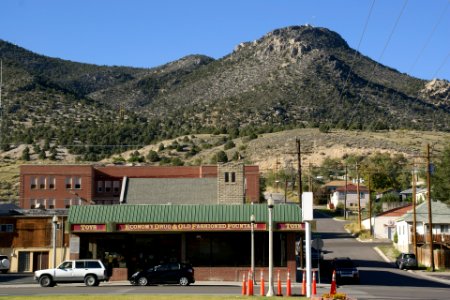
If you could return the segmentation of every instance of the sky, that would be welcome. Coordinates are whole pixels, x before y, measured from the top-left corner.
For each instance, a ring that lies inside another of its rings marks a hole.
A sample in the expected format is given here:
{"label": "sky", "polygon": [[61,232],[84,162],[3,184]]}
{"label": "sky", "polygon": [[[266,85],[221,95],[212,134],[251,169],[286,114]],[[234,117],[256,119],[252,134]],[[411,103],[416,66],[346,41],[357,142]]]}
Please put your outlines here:
{"label": "sky", "polygon": [[435,78],[450,80],[450,0],[262,0],[43,0],[0,0],[0,39],[10,42],[39,54],[73,61],[105,65],[129,66],[151,68],[193,54],[202,54],[218,59],[232,52],[239,43],[258,39],[272,30],[288,26],[309,24],[318,27],[325,27],[340,34],[352,48],[385,65],[412,76],[429,80]]}

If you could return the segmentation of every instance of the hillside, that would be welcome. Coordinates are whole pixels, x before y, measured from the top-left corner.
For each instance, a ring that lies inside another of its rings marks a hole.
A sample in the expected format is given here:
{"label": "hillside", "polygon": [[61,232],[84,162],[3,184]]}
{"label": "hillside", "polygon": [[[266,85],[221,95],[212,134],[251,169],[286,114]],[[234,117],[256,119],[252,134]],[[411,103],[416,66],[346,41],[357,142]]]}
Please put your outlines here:
{"label": "hillside", "polygon": [[229,55],[217,60],[201,55],[191,55],[158,67],[148,69],[84,64],[43,56],[0,40],[0,57],[3,62],[3,113],[1,149],[6,151],[24,144],[43,147],[53,152],[56,160],[66,151],[82,160],[96,161],[118,153],[179,136],[205,133],[227,134],[235,138],[296,128],[314,128],[325,126],[329,128],[371,131],[404,129],[417,130],[450,131],[450,83],[442,80],[426,81],[411,77],[376,62],[350,48],[340,35],[327,29],[308,26],[293,26],[271,31],[256,41],[242,43]]}
{"label": "hillside", "polygon": [[[336,158],[341,159],[349,155],[369,155],[378,152],[386,152],[392,154],[402,154],[411,159],[415,156],[424,154],[425,144],[433,144],[433,155],[439,154],[450,139],[450,133],[409,131],[369,132],[359,132],[338,130],[327,133],[321,132],[317,129],[296,129],[279,132],[263,134],[254,139],[245,138],[237,138],[232,140],[235,146],[225,151],[229,160],[236,161],[236,152],[238,152],[241,158],[245,163],[258,165],[264,177],[268,172],[297,167],[295,138],[299,138],[302,146],[302,164],[307,174],[310,165],[315,166],[321,165],[325,158]],[[163,159],[151,163],[147,157],[150,150],[157,152],[160,158],[177,159],[187,165],[212,164],[214,155],[225,149],[225,144],[230,138],[226,135],[220,135],[200,134],[183,136],[163,141],[117,155],[99,162],[103,164],[113,163],[119,157],[123,158],[123,163],[130,159],[135,150],[146,159],[144,163],[133,162],[137,164],[160,165],[165,163]],[[19,164],[52,163],[62,164],[69,163],[79,163],[74,156],[66,153],[60,153],[58,161],[39,160],[38,154],[32,154],[32,161],[20,161],[21,151],[11,150],[0,155],[0,200],[18,200],[19,170]],[[197,154],[191,154],[191,150],[194,146],[197,150]],[[160,144],[164,145],[164,149],[160,150]],[[177,150],[176,144],[181,145]]]}

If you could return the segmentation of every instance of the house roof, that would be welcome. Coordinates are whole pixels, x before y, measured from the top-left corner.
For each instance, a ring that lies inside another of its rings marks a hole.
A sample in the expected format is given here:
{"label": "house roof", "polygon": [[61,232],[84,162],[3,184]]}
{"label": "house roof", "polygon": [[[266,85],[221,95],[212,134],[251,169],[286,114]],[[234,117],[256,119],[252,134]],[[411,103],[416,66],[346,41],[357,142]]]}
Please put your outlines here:
{"label": "house roof", "polygon": [[[348,184],[347,187],[347,192],[357,192],[357,185],[353,184]],[[359,187],[359,191],[362,192],[368,192],[368,190],[365,186],[361,185]],[[336,191],[341,192],[345,192],[345,184],[344,186],[338,187],[336,190]]]}
{"label": "house roof", "polygon": [[0,204],[0,216],[8,216],[15,215],[19,214],[18,210],[22,209],[18,206],[14,204],[10,203],[5,203],[7,204]]}
{"label": "house roof", "polygon": [[[438,201],[431,201],[432,215],[432,224],[450,224],[450,206],[442,202]],[[420,222],[423,223],[428,224],[428,206],[426,201],[416,207],[416,222]],[[403,220],[407,222],[413,222],[413,215],[412,210],[406,214],[399,220]]]}
{"label": "house roof", "polygon": [[412,209],[412,204],[408,204],[408,205],[402,207],[398,207],[393,209],[388,210],[382,213],[377,216],[378,217],[382,216],[383,217],[400,217]]}
{"label": "house roof", "polygon": [[[75,206],[70,207],[68,219],[69,223],[74,224],[124,223],[228,223],[248,223],[250,219],[251,214],[254,214],[256,222],[268,222],[268,209],[266,204],[222,205],[213,204],[209,205],[194,204],[176,205],[145,205],[147,204],[135,205],[125,204],[123,205],[97,205]],[[273,207],[273,218],[274,222],[290,222],[297,223],[302,221],[301,216],[301,210],[298,205],[280,204]]]}
{"label": "house roof", "polygon": [[[419,193],[426,193],[427,191],[427,189],[425,188],[416,188],[416,194]],[[414,189],[410,188],[405,190],[404,190],[399,193],[401,194],[412,194],[412,190]]]}
{"label": "house roof", "polygon": [[331,187],[337,186],[335,187],[341,186],[345,186],[346,181],[342,180],[334,180],[329,182],[323,185],[327,187],[333,186]]}

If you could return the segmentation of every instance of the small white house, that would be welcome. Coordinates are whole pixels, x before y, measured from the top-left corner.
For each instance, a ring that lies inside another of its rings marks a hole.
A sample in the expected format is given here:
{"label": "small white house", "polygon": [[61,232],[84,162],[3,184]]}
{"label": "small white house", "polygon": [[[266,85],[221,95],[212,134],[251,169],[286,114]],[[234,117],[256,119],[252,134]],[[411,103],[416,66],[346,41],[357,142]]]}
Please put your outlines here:
{"label": "small white house", "polygon": [[405,206],[395,208],[384,212],[370,219],[368,218],[362,221],[363,228],[370,230],[370,225],[372,225],[373,234],[374,238],[381,239],[388,239],[393,240],[396,229],[396,222],[398,218],[403,216],[407,212],[412,209],[412,204],[405,203]]}
{"label": "small white house", "polygon": [[[357,186],[354,184],[347,184],[347,188],[344,186],[337,187],[335,191],[331,195],[330,202],[335,209],[340,205],[344,206],[344,203],[346,203],[346,209],[354,210],[358,210],[358,201]],[[369,202],[369,191],[367,187],[360,185],[359,190],[360,204],[361,208],[365,208],[367,203]]]}
{"label": "small white house", "polygon": [[[450,208],[447,204],[437,201],[431,201],[432,215],[432,224],[433,222],[432,233],[435,238],[441,238],[443,239],[450,235]],[[396,227],[398,238],[397,248],[401,251],[411,251],[412,245],[412,239],[413,213],[411,209],[407,214],[397,220]],[[427,202],[423,202],[416,207],[416,233],[418,239],[423,240],[428,233],[429,224],[428,215],[428,206]]]}

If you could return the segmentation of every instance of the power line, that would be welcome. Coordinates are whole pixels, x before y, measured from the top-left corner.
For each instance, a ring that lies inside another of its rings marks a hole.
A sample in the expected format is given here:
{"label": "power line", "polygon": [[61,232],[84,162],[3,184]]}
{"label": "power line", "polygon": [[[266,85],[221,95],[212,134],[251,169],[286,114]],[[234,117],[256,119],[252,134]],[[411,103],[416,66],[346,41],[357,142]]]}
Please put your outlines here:
{"label": "power line", "polygon": [[450,50],[449,52],[440,65],[437,70],[433,75],[433,76],[431,77],[436,78],[436,76],[440,71],[446,63],[448,59],[450,56]]}
{"label": "power line", "polygon": [[447,1],[447,3],[444,9],[439,17],[427,39],[417,56],[411,67],[408,72],[410,74],[414,69],[417,63],[421,57],[424,51],[428,45],[438,26],[443,18],[450,3],[450,1]]}
{"label": "power line", "polygon": [[373,0],[372,4],[371,4],[369,12],[366,18],[366,21],[359,41],[357,47],[356,51],[354,53],[353,59],[346,79],[343,84],[343,85],[339,99],[339,104],[342,100],[342,97],[347,83],[353,68],[356,61],[356,57],[359,52],[360,46],[362,42],[364,36],[369,22],[370,17],[372,13],[375,2],[375,0]]}
{"label": "power line", "polygon": [[[398,16],[397,17],[393,27],[385,44],[379,58],[378,57],[378,61],[381,61],[382,57],[383,57],[386,50],[396,29],[402,15],[405,9],[408,2],[408,0],[405,0],[401,9]],[[366,89],[372,81],[373,78],[378,64],[379,63],[375,62],[370,76],[364,89]],[[350,119],[349,122],[350,124],[353,119],[357,110],[355,109],[352,114]],[[362,100],[362,97],[361,97],[356,105],[358,107]]]}

